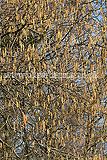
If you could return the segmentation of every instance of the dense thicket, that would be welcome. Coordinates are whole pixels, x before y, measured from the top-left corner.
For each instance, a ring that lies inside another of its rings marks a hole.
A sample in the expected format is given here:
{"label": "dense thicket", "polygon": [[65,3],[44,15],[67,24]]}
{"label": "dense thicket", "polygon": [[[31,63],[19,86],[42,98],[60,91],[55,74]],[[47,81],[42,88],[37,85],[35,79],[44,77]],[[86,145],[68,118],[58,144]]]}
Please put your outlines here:
{"label": "dense thicket", "polygon": [[106,2],[103,0],[55,0],[57,1],[49,0],[22,0],[2,0],[0,3],[1,7],[0,14],[1,18],[0,25],[0,33],[1,37],[0,50],[0,159],[13,160],[23,159],[30,160],[52,160],[95,159],[106,159],[107,154],[106,145],[106,123],[107,125],[106,116],[106,50]]}

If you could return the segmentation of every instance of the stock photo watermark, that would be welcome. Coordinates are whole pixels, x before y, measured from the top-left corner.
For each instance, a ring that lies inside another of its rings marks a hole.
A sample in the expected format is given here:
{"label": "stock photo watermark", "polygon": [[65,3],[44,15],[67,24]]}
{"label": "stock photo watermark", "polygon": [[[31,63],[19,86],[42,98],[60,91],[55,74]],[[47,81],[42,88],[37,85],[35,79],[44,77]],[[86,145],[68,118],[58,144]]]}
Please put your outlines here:
{"label": "stock photo watermark", "polygon": [[[45,72],[33,73],[27,72],[29,73],[22,73],[6,72],[8,73],[3,73],[3,77],[6,79],[12,78],[13,79],[23,79],[28,78],[26,79],[34,78],[39,80],[40,79],[44,79],[42,78],[47,79],[72,79],[76,78],[76,77],[75,73],[66,73],[58,72],[60,73],[56,72]],[[96,73],[91,74],[91,73],[87,74],[83,74],[82,76],[84,79],[87,78],[87,77],[92,79],[97,80],[97,76],[98,77]]]}

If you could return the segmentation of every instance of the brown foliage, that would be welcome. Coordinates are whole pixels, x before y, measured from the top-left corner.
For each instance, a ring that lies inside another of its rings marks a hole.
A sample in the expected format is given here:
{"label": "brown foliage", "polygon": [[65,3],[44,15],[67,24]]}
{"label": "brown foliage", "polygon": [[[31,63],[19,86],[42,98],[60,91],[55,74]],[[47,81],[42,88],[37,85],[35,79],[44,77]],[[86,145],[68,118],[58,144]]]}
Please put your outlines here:
{"label": "brown foliage", "polygon": [[0,54],[0,153],[1,159],[24,159],[28,160],[33,159],[44,159],[49,160],[53,159],[58,160],[85,159],[101,159],[102,157],[106,159],[106,86],[106,42],[105,44],[106,34],[105,1],[96,0],[98,1],[80,0],[75,1],[67,0],[61,0],[55,1],[41,0],[37,1],[31,0],[9,0],[0,2],[1,8],[0,13],[1,17],[0,28],[1,41]]}

